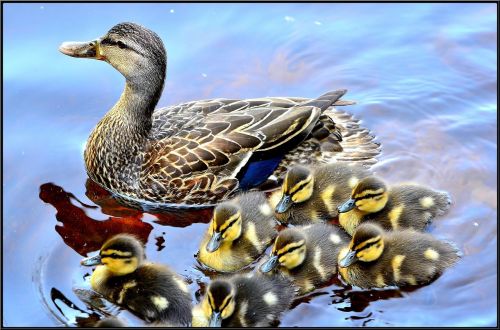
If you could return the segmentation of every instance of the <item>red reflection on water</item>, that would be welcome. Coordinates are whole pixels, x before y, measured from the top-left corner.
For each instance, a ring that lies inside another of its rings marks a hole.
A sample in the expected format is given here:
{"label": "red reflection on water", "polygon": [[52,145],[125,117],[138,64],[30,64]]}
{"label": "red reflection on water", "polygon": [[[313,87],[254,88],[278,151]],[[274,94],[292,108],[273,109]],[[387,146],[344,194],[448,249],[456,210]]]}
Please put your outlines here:
{"label": "red reflection on water", "polygon": [[[139,238],[145,244],[153,228],[151,224],[141,221],[142,213],[135,210],[127,210],[128,216],[120,218],[112,217],[102,221],[93,219],[86,214],[85,209],[93,209],[97,208],[80,202],[72,193],[67,192],[62,188],[52,183],[46,183],[40,186],[40,198],[45,202],[50,204],[57,209],[56,218],[62,224],[57,224],[55,227],[56,232],[60,235],[65,243],[79,254],[85,256],[90,252],[98,250],[106,240],[119,233],[128,233],[133,234]],[[74,205],[71,200],[73,200],[79,203],[81,207]]]}
{"label": "red reflection on water", "polygon": [[[197,209],[191,210],[189,209],[164,210],[160,213],[147,213],[156,217],[156,219],[152,221],[161,225],[177,227],[185,227],[195,223],[208,223],[212,216],[212,208],[205,209]],[[137,215],[142,215],[144,212],[124,206],[114,199],[110,193],[88,178],[86,184],[86,196],[101,207],[101,211],[105,214],[118,217]]]}

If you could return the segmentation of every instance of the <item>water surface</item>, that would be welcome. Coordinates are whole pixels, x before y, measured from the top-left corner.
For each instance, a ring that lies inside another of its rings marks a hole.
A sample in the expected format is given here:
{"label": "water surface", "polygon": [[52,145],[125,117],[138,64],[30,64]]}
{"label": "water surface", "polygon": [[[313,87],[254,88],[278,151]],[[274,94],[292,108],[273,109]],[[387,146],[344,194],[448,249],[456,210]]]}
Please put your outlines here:
{"label": "water surface", "polygon": [[[265,96],[290,96],[313,97],[332,89],[348,88],[347,99],[357,100],[359,104],[346,108],[371,129],[384,149],[375,170],[390,183],[413,181],[451,192],[453,205],[445,216],[435,220],[429,231],[438,238],[453,240],[465,254],[461,261],[432,284],[421,288],[363,291],[342,286],[338,280],[302,299],[281,320],[280,326],[388,326],[493,326],[497,324],[497,139],[496,4],[54,4],[4,4],[4,74],[3,293],[4,326],[49,326],[90,322],[100,317],[97,310],[90,310],[72,289],[85,286],[89,271],[78,266],[80,258],[97,249],[106,237],[121,231],[134,232],[145,241],[150,260],[166,263],[188,280],[195,300],[209,278],[199,271],[193,258],[210,212],[186,214],[146,214],[116,205],[106,193],[87,180],[83,163],[83,147],[91,129],[120,96],[124,82],[122,76],[106,63],[67,57],[56,51],[62,41],[89,40],[105,33],[113,25],[124,20],[140,23],[159,33],[168,50],[168,80],[159,106],[205,98],[249,98]],[[139,325],[141,321],[122,311],[130,324]]]}

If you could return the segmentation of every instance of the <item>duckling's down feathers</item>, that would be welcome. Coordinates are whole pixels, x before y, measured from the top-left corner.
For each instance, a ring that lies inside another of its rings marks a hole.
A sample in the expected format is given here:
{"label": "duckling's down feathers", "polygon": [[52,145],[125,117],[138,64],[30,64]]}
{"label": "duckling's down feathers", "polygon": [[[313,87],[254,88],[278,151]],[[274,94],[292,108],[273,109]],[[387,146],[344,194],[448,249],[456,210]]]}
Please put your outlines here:
{"label": "duckling's down feathers", "polygon": [[100,283],[98,291],[106,297],[115,302],[126,307],[132,312],[145,319],[151,322],[156,321],[166,321],[173,324],[187,326],[191,321],[191,298],[185,285],[180,278],[168,268],[162,265],[154,264],[144,264],[134,272],[123,276],[108,277],[104,282]]}

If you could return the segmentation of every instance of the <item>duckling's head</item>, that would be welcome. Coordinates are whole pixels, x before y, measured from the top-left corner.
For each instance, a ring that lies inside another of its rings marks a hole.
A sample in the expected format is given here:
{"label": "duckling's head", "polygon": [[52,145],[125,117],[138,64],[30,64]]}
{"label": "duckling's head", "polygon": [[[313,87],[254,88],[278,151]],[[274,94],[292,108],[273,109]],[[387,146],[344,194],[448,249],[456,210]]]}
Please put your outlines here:
{"label": "duckling's head", "polygon": [[157,34],[146,28],[134,23],[125,22],[114,25],[103,37],[87,42],[65,42],[58,48],[62,53],[73,57],[88,58],[103,60],[109,63],[127,78],[131,82],[137,81],[144,84],[145,80],[159,78],[164,79],[166,68],[166,52],[162,41]]}
{"label": "duckling's head", "polygon": [[232,202],[223,202],[214,209],[214,213],[209,230],[211,237],[206,246],[207,252],[214,252],[219,248],[222,242],[231,242],[240,237],[242,230],[241,208],[236,204]]}
{"label": "duckling's head", "polygon": [[115,276],[122,276],[134,272],[144,259],[144,250],[140,241],[134,236],[127,234],[120,234],[113,237],[104,243],[98,255],[93,257],[86,258],[81,261],[82,265],[87,266],[102,265]]}
{"label": "duckling's head", "polygon": [[275,210],[278,213],[286,212],[292,204],[305,202],[310,198],[313,192],[314,182],[314,177],[311,170],[309,168],[298,165],[290,169],[286,175],[282,187],[282,196]]}
{"label": "duckling's head", "polygon": [[379,225],[367,222],[358,226],[347,249],[343,253],[339,254],[339,266],[344,268],[349,266],[358,261],[369,262],[377,260],[381,255],[384,249],[383,230]]}
{"label": "duckling's head", "polygon": [[234,301],[235,290],[233,286],[230,282],[223,280],[214,280],[209,285],[204,299],[202,303],[202,308],[205,315],[209,320],[209,327],[221,327],[222,321],[232,315],[235,309],[235,299]]}
{"label": "duckling's head", "polygon": [[261,265],[260,270],[261,272],[266,273],[274,269],[279,265],[288,269],[292,269],[302,264],[306,256],[306,238],[304,234],[298,230],[293,228],[289,228],[281,231],[275,240],[269,259],[265,263]]}
{"label": "duckling's head", "polygon": [[372,213],[377,212],[384,208],[388,200],[388,194],[386,184],[381,180],[372,176],[373,177],[368,177],[360,181],[354,188],[351,195],[351,198],[341,205],[338,208],[339,213],[345,213],[355,208],[366,213]]}

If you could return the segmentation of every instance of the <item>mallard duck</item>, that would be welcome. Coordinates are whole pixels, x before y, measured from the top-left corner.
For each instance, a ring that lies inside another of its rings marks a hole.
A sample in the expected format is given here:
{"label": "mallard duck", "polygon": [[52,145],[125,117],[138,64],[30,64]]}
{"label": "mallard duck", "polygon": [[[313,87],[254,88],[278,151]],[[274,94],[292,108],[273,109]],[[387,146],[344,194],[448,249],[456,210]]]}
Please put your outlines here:
{"label": "mallard duck", "polygon": [[223,202],[216,207],[207,231],[202,241],[197,257],[200,262],[217,271],[230,272],[238,270],[252,262],[263,253],[277,235],[276,222],[271,208],[264,193],[259,191],[244,193],[229,201]]}
{"label": "mallard duck", "polygon": [[352,190],[359,180],[370,175],[369,170],[360,165],[354,165],[343,163],[334,163],[313,167],[306,167],[299,165],[294,166],[286,173],[281,190],[273,193],[270,198],[271,205],[275,208],[276,217],[280,222],[297,225],[329,220],[338,216],[337,207],[349,197]]}
{"label": "mallard duck", "polygon": [[120,23],[111,28],[103,37],[89,42],[65,42],[58,48],[62,53],[73,57],[98,59],[109,63],[126,78],[125,89],[119,100],[97,125],[89,137],[84,154],[86,169],[91,179],[112,193],[119,200],[131,206],[151,209],[175,207],[204,207],[229,198],[234,192],[256,187],[284,172],[289,164],[302,160],[307,163],[319,163],[334,160],[373,164],[380,147],[373,140],[373,136],[347,113],[335,110],[332,106],[354,103],[339,100],[347,90],[339,90],[329,92],[315,99],[272,97],[242,100],[230,99],[218,99],[189,102],[154,110],[163,90],[166,71],[166,52],[160,37],[150,30],[134,23]]}
{"label": "mallard duck", "polygon": [[267,273],[275,269],[279,273],[292,280],[295,285],[299,288],[299,294],[304,294],[313,290],[328,281],[337,271],[337,255],[343,245],[349,243],[349,237],[344,231],[337,227],[327,224],[319,223],[317,224],[288,228],[281,231],[275,240],[269,259],[260,266],[260,272]]}
{"label": "mallard duck", "polygon": [[381,179],[374,177],[369,177],[360,181],[353,190],[350,198],[338,207],[340,224],[351,236],[361,221],[371,221],[379,223],[383,228],[388,229],[412,228],[421,232],[434,217],[442,214],[448,209],[451,202],[451,197],[447,192],[437,191],[423,186],[406,184],[393,186],[388,190],[386,185]]}
{"label": "mallard duck", "polygon": [[165,322],[176,325],[188,325],[191,321],[191,297],[187,286],[180,277],[166,266],[144,262],[145,257],[143,246],[134,236],[127,234],[119,234],[106,241],[101,248],[98,255],[81,260],[81,265],[90,266],[98,265],[92,274],[90,282],[93,289],[114,303],[126,308],[139,317],[149,322]]}
{"label": "mallard duck", "polygon": [[445,269],[452,266],[459,259],[459,251],[449,243],[435,239],[433,236],[410,229],[385,232],[378,224],[367,222],[359,225],[356,230],[349,245],[343,248],[338,256],[339,273],[347,283],[363,288],[409,285],[418,285],[427,283],[439,276]]}
{"label": "mallard duck", "polygon": [[255,273],[239,274],[230,277],[221,277],[214,280],[209,284],[205,295],[197,306],[193,310],[193,317],[192,326],[197,327],[266,327],[278,320],[281,314],[289,308],[295,294],[294,290],[289,281],[282,277],[270,277]]}

